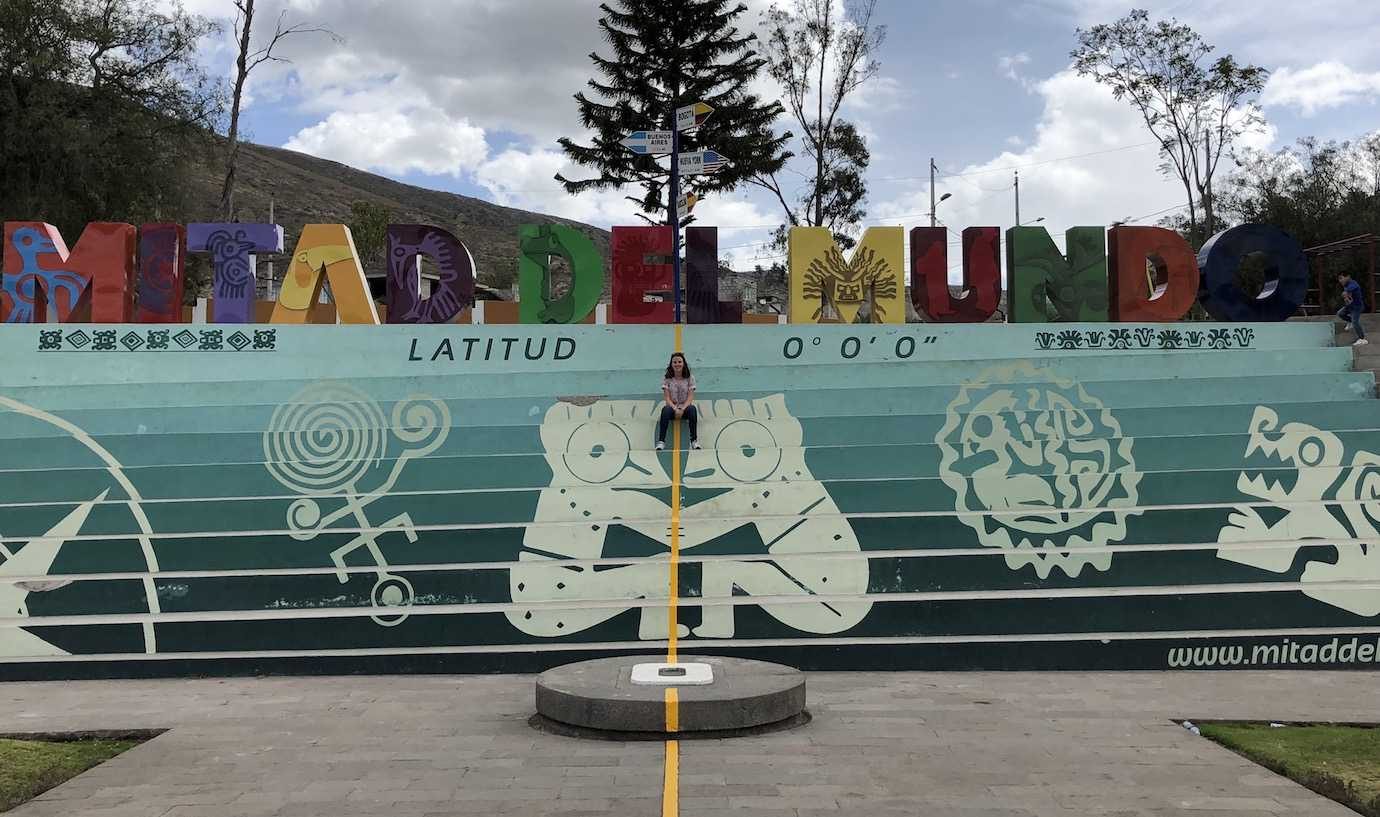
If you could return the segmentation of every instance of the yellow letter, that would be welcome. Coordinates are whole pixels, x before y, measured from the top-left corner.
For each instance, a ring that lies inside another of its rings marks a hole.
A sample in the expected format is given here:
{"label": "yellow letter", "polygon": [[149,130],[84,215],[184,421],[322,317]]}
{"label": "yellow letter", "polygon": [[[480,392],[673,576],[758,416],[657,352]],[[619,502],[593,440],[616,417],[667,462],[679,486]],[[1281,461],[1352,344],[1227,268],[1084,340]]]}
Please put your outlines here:
{"label": "yellow letter", "polygon": [[319,300],[323,279],[329,279],[331,293],[341,324],[379,324],[380,320],[355,248],[349,227],[339,224],[310,224],[304,226],[271,317],[271,323],[307,324],[311,306]]}
{"label": "yellow letter", "polygon": [[[904,236],[903,227],[868,227],[849,260],[845,260],[829,229],[818,227],[792,227],[789,234],[788,259],[790,282],[789,319],[791,323],[853,322],[870,291],[872,305],[871,321],[875,323],[904,323],[906,319],[904,275]],[[837,317],[826,318],[826,309],[831,310]]]}

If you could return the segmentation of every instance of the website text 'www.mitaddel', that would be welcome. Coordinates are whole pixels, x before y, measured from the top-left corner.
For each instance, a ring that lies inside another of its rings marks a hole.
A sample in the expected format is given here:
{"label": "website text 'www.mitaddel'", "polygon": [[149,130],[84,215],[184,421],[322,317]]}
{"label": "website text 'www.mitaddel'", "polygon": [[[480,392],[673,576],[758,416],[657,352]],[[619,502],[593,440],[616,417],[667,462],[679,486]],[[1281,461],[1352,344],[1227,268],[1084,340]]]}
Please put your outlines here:
{"label": "website text 'www.mitaddel'", "polygon": [[1313,640],[1285,638],[1246,645],[1237,644],[1169,648],[1167,656],[1168,666],[1172,668],[1200,668],[1253,666],[1334,665],[1380,664],[1380,638],[1363,637],[1320,639]]}

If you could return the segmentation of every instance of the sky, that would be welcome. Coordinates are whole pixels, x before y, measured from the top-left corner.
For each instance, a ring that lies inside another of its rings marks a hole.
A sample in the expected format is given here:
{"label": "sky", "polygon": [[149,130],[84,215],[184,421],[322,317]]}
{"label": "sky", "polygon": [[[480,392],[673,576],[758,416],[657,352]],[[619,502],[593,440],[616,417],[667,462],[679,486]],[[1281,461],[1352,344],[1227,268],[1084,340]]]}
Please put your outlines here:
{"label": "sky", "polygon": [[[339,37],[307,33],[282,42],[279,53],[291,62],[265,64],[252,76],[242,122],[246,139],[298,150],[406,182],[605,227],[640,223],[620,191],[568,196],[552,178],[560,170],[581,178],[589,172],[566,164],[557,137],[585,138],[572,97],[591,78],[590,52],[608,53],[597,28],[598,0],[259,0],[256,21],[266,35],[281,10],[290,22],[327,26]],[[1069,69],[1076,28],[1115,20],[1131,7],[1111,0],[879,0],[875,20],[887,27],[878,73],[842,111],[867,136],[871,155],[866,225],[928,225],[930,158],[940,170],[938,218],[949,228],[1015,224],[1013,174],[1019,170],[1021,223],[1038,222],[1058,240],[1070,226],[1155,222],[1183,204],[1182,187],[1159,172],[1160,158],[1132,105]],[[1352,140],[1380,129],[1380,7],[1374,0],[1209,0],[1141,1],[1154,17],[1173,17],[1192,26],[1221,53],[1268,68],[1272,75],[1259,100],[1267,124],[1242,142],[1252,148],[1277,149],[1305,136]],[[740,269],[781,260],[766,245],[767,234],[783,217],[770,193],[747,186],[703,199],[694,210],[699,224],[719,226],[721,258]],[[200,52],[209,72],[229,77],[234,54],[228,23],[232,0],[182,0],[187,10],[226,21],[226,32],[205,42]],[[771,0],[745,0],[744,27],[755,27]],[[781,96],[765,78],[757,84],[769,99]]]}

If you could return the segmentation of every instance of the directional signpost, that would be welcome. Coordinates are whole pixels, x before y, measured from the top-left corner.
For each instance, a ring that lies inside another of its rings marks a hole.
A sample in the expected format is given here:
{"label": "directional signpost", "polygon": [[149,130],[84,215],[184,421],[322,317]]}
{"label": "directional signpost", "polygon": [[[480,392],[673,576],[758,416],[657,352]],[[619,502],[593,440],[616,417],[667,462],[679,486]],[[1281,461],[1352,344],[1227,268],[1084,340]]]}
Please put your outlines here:
{"label": "directional signpost", "polygon": [[631,133],[625,138],[619,142],[634,153],[642,155],[663,155],[672,153],[674,134],[670,131],[637,131]]}
{"label": "directional signpost", "polygon": [[678,196],[676,205],[678,221],[682,221],[687,218],[698,200],[698,196],[694,194],[683,193]]}
{"label": "directional signpost", "polygon": [[698,102],[694,104],[678,108],[676,112],[676,127],[678,131],[683,131],[698,127],[704,123],[715,109],[703,102]]}
{"label": "directional signpost", "polygon": [[713,107],[702,101],[675,109],[675,131],[638,131],[630,133],[619,143],[638,155],[670,155],[670,199],[676,208],[673,223],[673,245],[672,250],[675,308],[675,323],[681,323],[681,291],[680,224],[689,214],[698,199],[696,195],[680,193],[680,176],[714,173],[726,166],[727,159],[713,150],[701,150],[680,154],[680,133],[700,127],[714,111]]}
{"label": "directional signpost", "polygon": [[678,154],[679,174],[687,175],[712,174],[723,168],[727,163],[726,158],[712,150],[706,150]]}

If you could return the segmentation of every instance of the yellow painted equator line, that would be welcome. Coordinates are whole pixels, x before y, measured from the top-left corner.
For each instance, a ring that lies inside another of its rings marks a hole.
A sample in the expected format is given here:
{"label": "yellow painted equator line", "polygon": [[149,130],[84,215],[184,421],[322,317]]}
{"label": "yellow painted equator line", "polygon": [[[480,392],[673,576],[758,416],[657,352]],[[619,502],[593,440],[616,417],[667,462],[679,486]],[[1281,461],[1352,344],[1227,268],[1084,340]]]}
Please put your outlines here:
{"label": "yellow painted equator line", "polygon": [[678,817],[679,813],[678,804],[678,740],[667,740],[665,744],[665,755],[663,788],[662,817]]}
{"label": "yellow painted equator line", "polygon": [[[678,581],[680,525],[681,481],[680,449],[681,443],[680,422],[676,422],[673,429],[671,467],[670,548],[668,563],[668,630],[667,663],[676,663],[678,630]],[[672,739],[665,742],[665,751],[662,808],[662,817],[679,817],[678,785],[679,757],[679,740]],[[665,691],[665,726],[668,733],[679,732],[678,688],[669,686]],[[674,328],[674,352],[683,352],[682,325],[676,324]]]}

